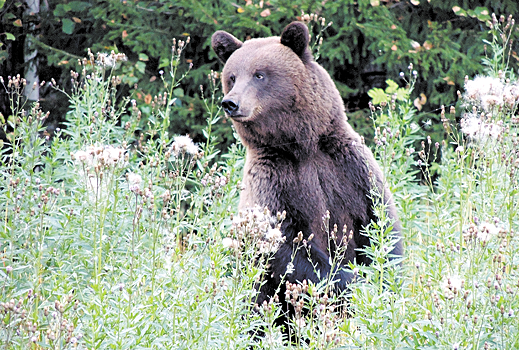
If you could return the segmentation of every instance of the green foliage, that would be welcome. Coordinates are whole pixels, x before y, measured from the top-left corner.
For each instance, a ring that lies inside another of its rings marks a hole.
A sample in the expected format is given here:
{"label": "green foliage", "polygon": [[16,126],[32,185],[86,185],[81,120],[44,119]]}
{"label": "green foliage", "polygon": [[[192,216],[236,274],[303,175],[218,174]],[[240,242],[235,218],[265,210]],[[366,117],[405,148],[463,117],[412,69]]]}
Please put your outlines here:
{"label": "green foliage", "polygon": [[[188,132],[197,140],[203,140],[202,130],[205,120],[203,103],[199,95],[200,85],[206,86],[208,74],[221,68],[210,48],[210,38],[214,31],[222,29],[232,33],[241,40],[262,36],[279,35],[284,26],[294,20],[308,20],[314,38],[313,45],[320,62],[332,75],[349,109],[353,111],[367,107],[366,93],[373,88],[384,88],[383,83],[389,77],[396,76],[413,62],[419,78],[413,93],[426,96],[423,112],[437,109],[442,105],[452,105],[466,75],[471,76],[482,69],[481,60],[486,53],[480,39],[490,39],[486,27],[492,12],[517,14],[518,7],[514,0],[468,2],[456,0],[438,2],[418,1],[360,1],[346,0],[327,2],[308,0],[287,1],[283,0],[235,2],[198,0],[162,1],[62,1],[50,0],[48,9],[42,3],[41,22],[37,38],[42,60],[40,67],[42,80],[50,80],[45,65],[62,68],[64,82],[68,81],[68,73],[89,47],[95,52],[124,52],[133,64],[125,66],[120,74],[123,84],[121,91],[133,90],[133,96],[138,102],[150,105],[159,90],[154,81],[161,78],[159,72],[170,65],[172,38],[182,39],[191,38],[180,73],[184,73],[189,63],[194,65],[171,114],[171,131]],[[222,150],[233,141],[226,121],[222,119],[213,129]],[[24,20],[11,6],[2,16],[12,24]],[[8,29],[5,40],[18,39],[24,33]],[[432,113],[420,116],[423,121],[434,120],[433,127],[439,121]],[[509,65],[513,70],[517,66],[517,54],[513,54]],[[315,17],[305,17],[302,13],[315,13]],[[143,108],[143,118],[148,118],[148,112]],[[317,46],[320,36],[325,40]],[[511,37],[518,39],[515,31]]]}
{"label": "green foliage", "polygon": [[409,97],[409,90],[405,88],[400,88],[397,83],[392,80],[386,80],[387,88],[383,90],[379,88],[374,88],[368,91],[368,96],[372,98],[372,103],[376,105],[380,105],[382,103],[389,103],[393,98],[399,101],[406,101]]}

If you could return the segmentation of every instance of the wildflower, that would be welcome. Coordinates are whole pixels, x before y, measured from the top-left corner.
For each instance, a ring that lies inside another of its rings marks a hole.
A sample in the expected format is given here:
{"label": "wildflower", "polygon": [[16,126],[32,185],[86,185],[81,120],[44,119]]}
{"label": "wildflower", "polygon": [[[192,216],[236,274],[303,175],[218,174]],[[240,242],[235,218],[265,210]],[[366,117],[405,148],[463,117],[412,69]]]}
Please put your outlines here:
{"label": "wildflower", "polygon": [[235,249],[239,248],[239,243],[237,240],[227,237],[223,239],[222,240],[222,245],[226,248],[230,248]]}
{"label": "wildflower", "polygon": [[129,190],[135,193],[139,192],[141,184],[142,184],[142,178],[140,175],[133,173],[128,173],[127,176],[127,180],[129,184]]}
{"label": "wildflower", "polygon": [[[495,78],[484,76],[477,76],[472,80],[466,80],[465,85],[465,101],[478,104],[487,112],[498,106],[502,106],[504,102],[505,86],[499,78]],[[508,88],[509,94],[511,94],[512,90]]]}
{"label": "wildflower", "polygon": [[117,63],[125,61],[127,61],[127,56],[123,53],[117,53],[117,54],[113,51],[112,50],[111,54],[103,53],[98,53],[97,56],[96,64],[106,67],[113,68],[115,67]]}
{"label": "wildflower", "polygon": [[466,96],[469,100],[477,100],[484,96],[489,95],[500,95],[503,91],[504,86],[500,79],[484,76],[477,76],[472,80],[467,80],[465,84]]}
{"label": "wildflower", "polygon": [[294,265],[292,262],[289,262],[287,265],[286,269],[286,273],[288,274],[292,274],[295,270]]}
{"label": "wildflower", "polygon": [[100,158],[104,164],[108,165],[109,166],[114,166],[124,159],[124,150],[121,148],[116,148],[109,146],[104,148],[103,152]]}
{"label": "wildflower", "polygon": [[497,139],[502,131],[502,127],[493,123],[489,123],[485,122],[477,115],[473,113],[466,113],[460,122],[461,127],[461,131],[465,134],[470,138],[476,141],[482,142],[487,140],[490,138]]}
{"label": "wildflower", "polygon": [[446,297],[446,298],[451,299],[461,290],[464,284],[464,281],[458,276],[454,275],[446,278],[442,285],[443,290]]}
{"label": "wildflower", "polygon": [[184,135],[186,136],[178,136],[174,138],[174,141],[171,147],[171,152],[176,156],[177,156],[182,153],[186,153],[192,155],[196,155],[198,152],[198,146],[195,145],[192,140],[188,135]]}
{"label": "wildflower", "polygon": [[295,321],[294,321],[298,328],[302,328],[306,326],[305,319],[301,317],[298,318],[297,317]]}
{"label": "wildflower", "polygon": [[281,239],[282,235],[281,231],[277,228],[273,229],[269,229],[267,232],[266,236],[267,240],[272,241],[276,241]]}
{"label": "wildflower", "polygon": [[503,93],[503,98],[504,102],[509,108],[513,108],[519,99],[519,85],[515,84],[516,85],[507,85],[504,90]]}
{"label": "wildflower", "polygon": [[78,151],[76,152],[71,154],[71,156],[72,160],[76,160],[82,163],[91,163],[92,159],[92,158],[88,152],[84,151]]}
{"label": "wildflower", "polygon": [[478,226],[478,231],[475,237],[481,241],[486,242],[493,236],[497,236],[499,233],[499,228],[497,228],[495,224],[488,222],[483,222]]}

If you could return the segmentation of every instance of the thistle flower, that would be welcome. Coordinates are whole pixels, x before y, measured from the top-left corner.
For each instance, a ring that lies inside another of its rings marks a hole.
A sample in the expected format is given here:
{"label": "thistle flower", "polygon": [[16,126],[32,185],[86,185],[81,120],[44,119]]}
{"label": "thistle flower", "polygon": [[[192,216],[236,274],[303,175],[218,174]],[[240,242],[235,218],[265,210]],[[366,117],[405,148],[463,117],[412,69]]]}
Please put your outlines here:
{"label": "thistle flower", "polygon": [[196,155],[198,152],[198,146],[195,145],[192,140],[188,135],[183,135],[185,136],[178,136],[174,138],[174,141],[171,147],[171,153],[177,156],[182,153],[185,153],[191,155]]}
{"label": "thistle flower", "polygon": [[447,276],[447,278],[443,281],[442,286],[443,292],[446,298],[451,299],[453,299],[455,295],[459,293],[464,285],[464,281],[458,276],[456,275],[452,275],[454,276]]}
{"label": "thistle flower", "polygon": [[222,245],[226,248],[238,249],[239,247],[239,243],[237,240],[227,237],[223,239],[222,240]]}
{"label": "thistle flower", "polygon": [[499,234],[499,229],[495,224],[488,222],[482,222],[478,227],[478,231],[476,235],[476,238],[480,240],[480,241],[487,242],[491,237],[496,236]]}
{"label": "thistle flower", "polygon": [[472,80],[467,80],[465,84],[465,95],[468,99],[472,100],[476,100],[486,95],[498,95],[503,93],[504,86],[500,79],[484,76],[477,76]]}
{"label": "thistle flower", "polygon": [[140,175],[133,173],[128,173],[127,176],[127,180],[129,184],[129,188],[131,192],[137,193],[140,191],[140,187],[142,183],[142,178]]}
{"label": "thistle flower", "polygon": [[127,56],[123,53],[118,53],[116,54],[113,50],[110,54],[104,53],[98,53],[97,56],[96,64],[106,67],[113,68],[115,67],[117,63],[125,61],[127,61]]}
{"label": "thistle flower", "polygon": [[471,113],[466,113],[460,122],[461,127],[461,131],[465,134],[471,139],[476,141],[483,142],[490,138],[497,139],[502,131],[502,127],[493,123],[488,123],[482,120],[477,114]]}

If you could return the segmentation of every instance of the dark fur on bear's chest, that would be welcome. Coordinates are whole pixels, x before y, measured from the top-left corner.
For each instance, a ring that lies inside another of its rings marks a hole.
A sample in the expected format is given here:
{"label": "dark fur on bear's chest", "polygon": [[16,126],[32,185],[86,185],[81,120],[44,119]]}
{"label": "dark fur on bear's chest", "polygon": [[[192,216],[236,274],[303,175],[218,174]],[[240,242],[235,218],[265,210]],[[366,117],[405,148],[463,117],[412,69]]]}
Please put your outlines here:
{"label": "dark fur on bear's chest", "polygon": [[[324,252],[328,251],[329,245],[324,219],[326,212],[329,211],[329,227],[333,228],[336,224],[339,230],[338,241],[342,239],[343,228],[354,233],[355,242],[350,242],[350,246],[344,261],[346,263],[355,259],[356,255],[353,249],[366,240],[359,232],[374,218],[368,196],[370,187],[368,166],[357,149],[353,151],[348,147],[340,142],[332,145],[327,141],[315,153],[299,159],[288,153],[271,148],[258,151],[249,151],[248,160],[244,176],[245,191],[241,195],[258,205],[268,207],[273,213],[285,211],[290,222],[282,226],[289,245],[301,230],[305,239],[313,232],[315,245]],[[369,263],[360,255],[356,260],[360,263]],[[242,201],[241,206],[246,207],[248,203]],[[360,150],[365,146],[358,144]]]}

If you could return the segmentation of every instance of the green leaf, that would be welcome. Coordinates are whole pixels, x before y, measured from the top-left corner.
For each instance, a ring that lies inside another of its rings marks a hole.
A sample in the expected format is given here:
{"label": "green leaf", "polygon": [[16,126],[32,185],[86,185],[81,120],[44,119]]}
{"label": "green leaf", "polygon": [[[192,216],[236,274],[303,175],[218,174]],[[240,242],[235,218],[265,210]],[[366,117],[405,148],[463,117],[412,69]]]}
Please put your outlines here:
{"label": "green leaf", "polygon": [[394,80],[389,79],[385,81],[388,86],[385,91],[388,94],[394,94],[397,90],[399,88],[398,84],[393,81]]}
{"label": "green leaf", "polygon": [[61,20],[63,25],[62,27],[62,31],[66,34],[72,35],[70,34],[72,34],[74,30],[75,24],[72,20],[68,18],[65,18]]}
{"label": "green leaf", "polygon": [[135,66],[138,71],[143,74],[145,73],[146,64],[144,62],[140,61],[136,63]]}
{"label": "green leaf", "polygon": [[396,96],[397,100],[403,101],[407,100],[409,93],[408,95],[408,90],[404,88],[398,88],[396,92]]}
{"label": "green leaf", "polygon": [[6,1],[7,0],[0,0],[0,9],[3,7]]}
{"label": "green leaf", "polygon": [[474,13],[477,19],[481,21],[486,21],[491,19],[490,15],[489,14],[489,10],[485,7],[476,7],[476,10],[475,8]]}
{"label": "green leaf", "polygon": [[388,100],[387,94],[382,89],[378,88],[374,88],[368,91],[368,96],[372,98],[372,100],[373,104],[377,105],[381,103],[382,102],[387,102]]}
{"label": "green leaf", "polygon": [[90,3],[79,1],[73,1],[68,4],[71,10],[74,11],[79,12],[84,10],[92,6]]}
{"label": "green leaf", "polygon": [[173,90],[173,94],[178,97],[184,97],[184,90],[181,88],[177,88]]}
{"label": "green leaf", "polygon": [[7,32],[3,33],[6,35],[6,40],[10,40],[12,41],[16,40],[15,36],[12,34]]}
{"label": "green leaf", "polygon": [[139,60],[142,61],[148,61],[149,59],[149,57],[144,53],[139,53]]}
{"label": "green leaf", "polygon": [[53,12],[54,16],[59,17],[65,16],[67,13],[68,12],[72,10],[68,4],[58,4]]}

